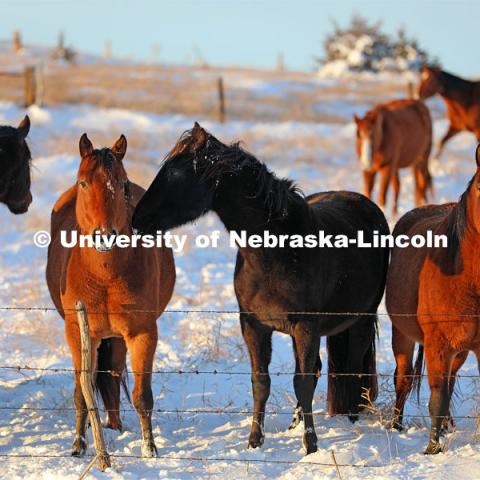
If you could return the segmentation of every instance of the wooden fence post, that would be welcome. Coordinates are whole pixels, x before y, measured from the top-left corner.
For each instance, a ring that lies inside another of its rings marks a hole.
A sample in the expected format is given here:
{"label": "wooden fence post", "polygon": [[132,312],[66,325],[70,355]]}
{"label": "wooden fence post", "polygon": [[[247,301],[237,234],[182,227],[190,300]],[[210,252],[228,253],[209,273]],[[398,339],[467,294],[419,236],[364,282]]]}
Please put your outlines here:
{"label": "wooden fence post", "polygon": [[36,83],[35,66],[26,66],[24,74],[25,81],[24,98],[25,107],[28,107],[36,103]]}
{"label": "wooden fence post", "polygon": [[93,380],[91,358],[91,341],[87,313],[83,302],[77,301],[75,304],[80,331],[81,338],[82,368],[80,378],[82,390],[89,413],[90,422],[94,439],[95,448],[99,463],[99,468],[102,471],[111,466],[110,458],[106,449],[104,437],[94,393],[93,386]]}
{"label": "wooden fence post", "polygon": [[224,124],[225,120],[225,102],[224,87],[223,78],[219,76],[218,81],[218,86],[219,108],[219,122]]}
{"label": "wooden fence post", "polygon": [[415,92],[415,88],[413,82],[409,81],[407,85],[407,97],[410,99],[414,99],[416,95]]}

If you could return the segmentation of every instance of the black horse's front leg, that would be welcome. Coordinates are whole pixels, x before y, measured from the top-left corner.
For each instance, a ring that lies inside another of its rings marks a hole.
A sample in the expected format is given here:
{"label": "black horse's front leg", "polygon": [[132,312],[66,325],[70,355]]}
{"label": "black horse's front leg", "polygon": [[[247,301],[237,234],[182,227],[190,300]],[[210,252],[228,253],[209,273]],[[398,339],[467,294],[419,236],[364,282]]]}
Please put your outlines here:
{"label": "black horse's front leg", "polygon": [[294,334],[294,345],[296,358],[298,359],[298,370],[294,378],[294,386],[297,399],[302,409],[304,422],[304,435],[303,442],[308,455],[317,451],[317,438],[314,426],[312,410],[312,405],[315,388],[318,380],[317,376],[319,356],[320,337],[316,331],[316,326],[313,321],[301,319],[296,322]]}
{"label": "black horse's front leg", "polygon": [[270,377],[268,371],[268,367],[271,360],[272,345],[271,344],[272,330],[259,324],[253,315],[240,314],[242,334],[249,351],[252,375],[251,377],[254,402],[254,410],[251,431],[249,438],[249,447],[256,448],[262,446],[264,439],[264,428],[265,408],[270,392]]}

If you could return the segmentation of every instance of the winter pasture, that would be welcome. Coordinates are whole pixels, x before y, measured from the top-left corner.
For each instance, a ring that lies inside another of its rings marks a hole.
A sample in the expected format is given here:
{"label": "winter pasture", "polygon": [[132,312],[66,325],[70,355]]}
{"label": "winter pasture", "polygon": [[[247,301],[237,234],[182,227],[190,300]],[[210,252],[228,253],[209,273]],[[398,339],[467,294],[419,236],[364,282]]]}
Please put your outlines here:
{"label": "winter pasture", "polygon": [[[362,180],[354,149],[353,111],[362,115],[373,103],[404,95],[408,77],[372,76],[332,80],[304,74],[231,70],[223,72],[227,91],[227,122],[221,125],[214,120],[214,89],[202,85],[214,85],[218,72],[211,70],[112,65],[110,69],[93,63],[79,64],[75,98],[62,98],[67,89],[47,91],[45,107],[29,107],[33,127],[29,138],[33,156],[33,203],[27,215],[15,217],[4,208],[0,209],[1,263],[0,306],[52,307],[44,279],[46,250],[33,246],[33,232],[49,229],[50,212],[56,197],[74,182],[79,159],[77,146],[80,135],[86,130],[95,145],[110,146],[122,132],[128,137],[127,170],[132,180],[148,187],[161,161],[178,136],[196,120],[224,141],[238,140],[280,176],[292,177],[305,193],[336,189],[362,191]],[[340,474],[331,466],[333,450],[343,479],[369,479],[478,478],[480,455],[476,424],[479,385],[477,364],[471,357],[461,371],[454,406],[457,428],[445,438],[447,452],[430,458],[421,453],[428,437],[428,388],[424,381],[419,404],[412,398],[407,405],[407,428],[401,433],[387,429],[393,400],[392,377],[394,366],[390,345],[390,322],[381,306],[378,344],[379,398],[354,426],[347,419],[326,417],[326,378],[319,379],[314,406],[319,451],[305,458],[301,441],[302,429],[287,430],[295,403],[291,375],[294,365],[289,337],[274,334],[272,390],[267,409],[265,445],[260,450],[247,450],[252,404],[249,361],[240,333],[238,317],[235,313],[165,313],[158,322],[159,339],[154,369],[153,386],[155,402],[154,433],[159,453],[158,459],[135,458],[140,455],[140,429],[136,413],[124,398],[124,432],[105,431],[114,466],[102,474],[94,467],[89,475],[96,478],[227,478],[335,479]],[[75,418],[72,397],[73,382],[70,359],[60,316],[54,311],[1,311],[0,388],[0,476],[7,478],[78,478],[90,459],[70,458]],[[177,282],[169,309],[231,311],[237,309],[232,283],[235,254],[224,242],[219,249],[199,249],[191,246],[176,256]],[[463,133],[449,143],[441,160],[434,164],[435,202],[456,201],[474,172],[474,137]],[[0,102],[0,124],[16,124],[26,112],[12,100]],[[223,228],[215,216],[210,214],[197,223],[181,229],[178,233],[195,234]],[[401,214],[412,208],[413,193],[410,172],[403,173]],[[436,139],[447,127],[441,102],[434,98],[429,104],[433,111]],[[15,370],[2,367],[27,365],[40,370]],[[103,75],[92,82],[88,74],[101,69]],[[191,106],[179,114],[180,106],[189,97]],[[326,357],[323,340],[321,356],[326,371]],[[135,83],[138,78],[145,79],[143,91]],[[194,85],[197,80],[202,99],[198,100]],[[191,374],[178,371],[223,372]],[[179,87],[178,97],[173,96],[175,84]],[[388,217],[392,228],[396,218]]]}

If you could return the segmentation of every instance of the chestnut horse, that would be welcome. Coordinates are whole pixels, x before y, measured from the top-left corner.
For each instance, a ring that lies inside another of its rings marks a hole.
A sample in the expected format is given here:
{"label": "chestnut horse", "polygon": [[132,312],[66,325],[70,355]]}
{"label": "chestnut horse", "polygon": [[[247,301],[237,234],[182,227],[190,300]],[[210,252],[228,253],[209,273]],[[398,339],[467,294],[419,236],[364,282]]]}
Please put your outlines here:
{"label": "chestnut horse", "polygon": [[[422,361],[424,348],[430,391],[429,409],[431,420],[430,439],[425,453],[434,454],[440,452],[439,436],[451,420],[449,406],[454,387],[456,374],[472,349],[480,360],[479,298],[480,282],[477,255],[480,247],[480,145],[476,152],[477,171],[458,202],[441,205],[433,205],[412,210],[401,218],[394,229],[394,235],[425,235],[427,231],[445,235],[448,241],[448,248],[393,248],[386,288],[386,304],[393,326],[392,346],[396,361],[395,382],[396,395],[395,428],[402,428],[402,418],[405,401],[412,387],[414,377],[422,373]],[[416,367],[411,367],[416,342],[420,344]]]}
{"label": "chestnut horse", "polygon": [[98,370],[118,372],[114,374],[99,372],[96,377],[96,384],[108,413],[108,427],[121,430],[119,410],[121,374],[125,371],[127,347],[130,352],[134,379],[133,402],[140,418],[143,437],[142,452],[143,456],[153,456],[156,452],[151,423],[153,400],[151,385],[151,374],[157,341],[157,318],[161,315],[171,296],[175,280],[175,270],[172,252],[170,248],[112,247],[103,241],[94,248],[63,247],[60,239],[61,231],[66,231],[69,239],[72,231],[87,235],[103,234],[109,237],[121,234],[132,235],[131,219],[134,208],[144,192],[142,188],[129,181],[122,162],[128,144],[123,134],[112,148],[96,150],[85,134],[80,139],[81,160],[76,184],[63,193],[54,206],[51,219],[51,243],[48,251],[47,276],[48,287],[54,303],[65,322],[66,337],[71,351],[75,374],[76,435],[72,449],[72,455],[83,455],[87,449],[86,438],[87,409],[80,385],[81,349],[79,330],[74,305],[76,300],[83,300],[87,310],[93,349],[92,365],[98,365]]}
{"label": "chestnut horse", "polygon": [[444,71],[437,67],[424,66],[421,71],[421,79],[418,92],[421,99],[426,99],[436,94],[440,94],[446,105],[450,126],[440,142],[435,157],[439,158],[445,144],[450,139],[461,131],[471,131],[480,143],[480,81],[470,81],[456,76]]}
{"label": "chestnut horse", "polygon": [[432,123],[428,109],[422,101],[408,99],[406,100],[395,100],[388,103],[378,105],[368,112],[363,119],[353,115],[357,126],[356,147],[364,178],[364,194],[370,199],[373,190],[376,174],[380,171],[381,177],[378,199],[379,205],[384,209],[386,202],[386,198],[390,182],[392,182],[394,191],[394,197],[393,213],[397,213],[400,188],[400,179],[398,169],[412,166],[415,184],[415,203],[417,207],[427,201],[427,190],[433,187],[428,165],[432,140]]}
{"label": "chestnut horse", "polygon": [[[303,418],[304,428],[303,441],[308,455],[318,449],[312,413],[312,403],[321,365],[319,354],[320,336],[327,336],[329,374],[328,383],[328,404],[330,413],[348,414],[355,422],[364,402],[362,395],[366,389],[374,401],[377,391],[375,348],[376,314],[378,305],[383,295],[389,254],[389,248],[361,249],[353,245],[348,248],[253,248],[240,244],[234,274],[234,287],[240,311],[241,331],[250,355],[254,409],[249,444],[252,448],[260,447],[264,441],[265,406],[270,392],[269,364],[272,352],[272,333],[278,331],[291,336],[296,364],[294,380],[294,390],[298,401],[291,427],[297,426]],[[361,229],[370,240],[374,230],[387,235],[390,230],[383,214],[374,203],[357,193],[343,191],[317,193],[304,198],[289,179],[279,179],[260,161],[237,144],[225,145],[196,123],[193,129],[183,135],[167,157],[157,176],[135,209],[132,226],[146,233],[168,230],[196,219],[213,209],[230,232],[245,231],[247,235],[260,235],[266,231],[276,235],[318,235],[320,230],[333,235],[343,234],[352,239]],[[352,315],[347,312],[364,312],[368,315]]]}
{"label": "chestnut horse", "polygon": [[26,139],[30,129],[30,120],[26,115],[17,128],[9,126],[0,126],[0,202],[5,204],[13,214],[21,214],[27,212],[32,201],[30,169],[31,161],[31,154]]}

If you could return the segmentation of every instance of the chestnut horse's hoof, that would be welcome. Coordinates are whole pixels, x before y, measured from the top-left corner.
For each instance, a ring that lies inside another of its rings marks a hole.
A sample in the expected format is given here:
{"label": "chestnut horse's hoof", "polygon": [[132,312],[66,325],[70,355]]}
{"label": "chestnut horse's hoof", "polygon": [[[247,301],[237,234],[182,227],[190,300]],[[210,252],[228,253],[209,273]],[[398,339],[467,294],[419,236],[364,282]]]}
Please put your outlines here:
{"label": "chestnut horse's hoof", "polygon": [[257,448],[261,447],[264,443],[264,437],[263,433],[256,431],[250,433],[248,444],[249,448]]}
{"label": "chestnut horse's hoof", "polygon": [[88,446],[86,440],[83,436],[77,435],[76,434],[72,447],[71,455],[73,456],[82,457],[86,454],[87,448]]}
{"label": "chestnut horse's hoof", "polygon": [[143,441],[141,449],[142,457],[147,458],[154,458],[158,456],[158,452],[155,443],[152,441]]}
{"label": "chestnut horse's hoof", "polygon": [[115,430],[121,432],[123,431],[122,424],[121,422],[110,421],[110,420],[103,424],[104,428]]}
{"label": "chestnut horse's hoof", "polygon": [[442,450],[441,446],[439,442],[431,441],[430,441],[425,451],[424,452],[425,455],[434,455],[440,453]]}
{"label": "chestnut horse's hoof", "polygon": [[306,450],[306,454],[308,455],[317,452],[318,449],[317,444],[317,437],[315,433],[316,432],[306,432],[303,437],[303,443]]}

